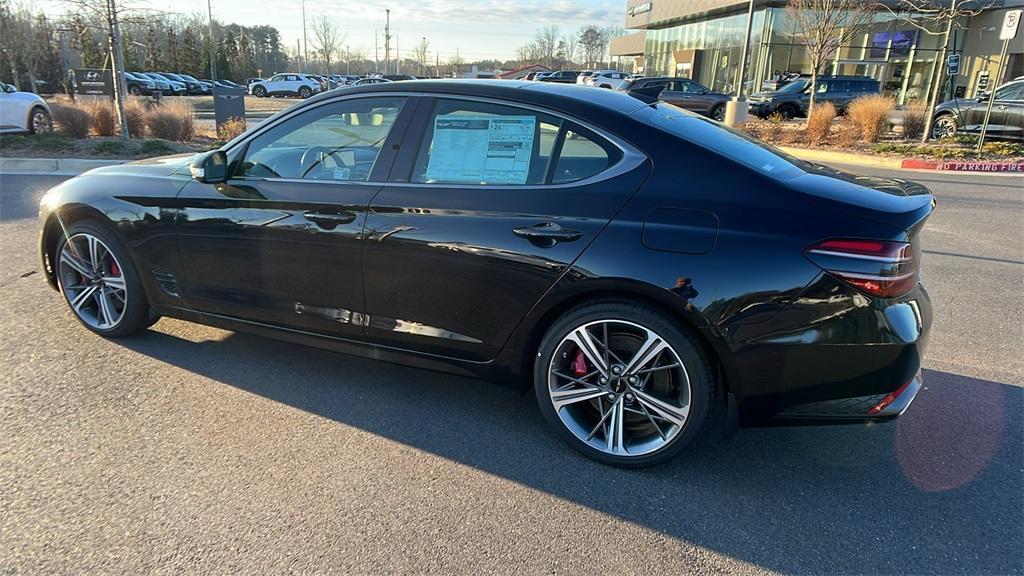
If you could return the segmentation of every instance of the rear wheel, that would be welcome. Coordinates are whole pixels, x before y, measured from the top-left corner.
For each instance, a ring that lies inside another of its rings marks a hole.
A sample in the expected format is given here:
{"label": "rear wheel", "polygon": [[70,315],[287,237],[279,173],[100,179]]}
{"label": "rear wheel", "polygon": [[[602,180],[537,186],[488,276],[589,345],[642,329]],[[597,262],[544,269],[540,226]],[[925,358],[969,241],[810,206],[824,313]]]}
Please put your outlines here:
{"label": "rear wheel", "polygon": [[141,94],[141,92],[140,88],[136,85],[130,85],[128,88],[129,95],[130,94],[134,96],[137,96]]}
{"label": "rear wheel", "polygon": [[958,128],[955,118],[951,114],[946,114],[935,119],[933,124],[932,133],[932,137],[936,139],[948,138],[956,135]]}
{"label": "rear wheel", "polygon": [[725,105],[719,105],[712,109],[711,114],[712,119],[716,121],[720,122],[724,121],[725,117]]}
{"label": "rear wheel", "polygon": [[790,105],[782,105],[777,109],[777,113],[783,117],[781,118],[788,120],[794,118],[797,114],[797,110],[794,106]]}
{"label": "rear wheel", "polygon": [[72,225],[62,237],[57,248],[55,262],[59,287],[73,313],[82,324],[92,331],[107,337],[129,336],[145,329],[159,318],[151,315],[144,290],[124,247],[112,233],[94,224],[83,222]]}
{"label": "rear wheel", "polygon": [[535,366],[535,392],[544,418],[564,441],[591,458],[616,466],[637,467],[659,464],[675,456],[695,439],[708,422],[714,391],[714,384],[708,355],[689,333],[664,313],[652,307],[628,301],[608,300],[584,305],[567,313],[552,326],[541,343]]}
{"label": "rear wheel", "polygon": [[252,91],[253,95],[260,98],[266,97],[267,91],[265,87],[261,86],[255,86]]}
{"label": "rear wheel", "polygon": [[310,87],[303,86],[298,89],[298,94],[300,98],[306,99],[310,97],[312,93]]}

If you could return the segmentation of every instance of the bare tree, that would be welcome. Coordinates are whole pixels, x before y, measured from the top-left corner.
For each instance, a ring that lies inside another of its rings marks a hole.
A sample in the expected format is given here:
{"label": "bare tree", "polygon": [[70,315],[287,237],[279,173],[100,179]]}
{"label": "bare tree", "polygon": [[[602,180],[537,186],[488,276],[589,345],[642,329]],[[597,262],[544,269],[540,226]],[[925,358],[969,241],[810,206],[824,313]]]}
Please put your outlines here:
{"label": "bare tree", "polygon": [[420,73],[427,76],[429,67],[428,57],[429,53],[429,42],[424,36],[419,43],[413,49],[416,61],[419,63],[420,69]]}
{"label": "bare tree", "polygon": [[543,28],[537,31],[535,39],[535,43],[540,54],[540,58],[545,66],[552,67],[558,47],[560,32],[559,27],[551,25]]}
{"label": "bare tree", "polygon": [[341,47],[348,35],[340,33],[336,26],[326,16],[316,16],[312,22],[312,29],[314,37],[314,47],[316,52],[324,59],[325,65],[325,73],[330,74],[330,65],[333,57],[340,52]]}
{"label": "bare tree", "polygon": [[571,65],[575,62],[579,54],[579,36],[575,33],[569,33],[562,38],[559,43],[559,56],[567,63]]}
{"label": "bare tree", "polygon": [[581,49],[584,62],[586,65],[596,67],[603,57],[608,45],[609,41],[606,30],[597,26],[591,25],[586,25],[579,30],[579,44]]}
{"label": "bare tree", "polygon": [[811,66],[811,78],[809,112],[814,106],[817,87],[817,78],[823,67],[835,54],[840,47],[850,43],[870,21],[874,8],[871,3],[860,0],[790,0],[785,9],[787,14],[794,25],[794,37],[797,42],[805,47]]}
{"label": "bare tree", "polygon": [[[932,136],[934,108],[937,104],[944,78],[948,48],[951,32],[956,20],[963,17],[971,17],[979,14],[992,4],[979,7],[977,2],[972,0],[949,0],[949,7],[936,7],[937,2],[926,2],[922,0],[900,0],[898,7],[903,14],[899,15],[901,19],[928,35],[941,36],[941,53],[934,68],[930,94],[928,99],[925,128],[922,137],[922,142],[927,142]],[[915,13],[924,17],[918,21],[910,16]],[[882,4],[891,13],[896,14],[888,5]],[[976,6],[971,9],[965,8],[969,4]]]}

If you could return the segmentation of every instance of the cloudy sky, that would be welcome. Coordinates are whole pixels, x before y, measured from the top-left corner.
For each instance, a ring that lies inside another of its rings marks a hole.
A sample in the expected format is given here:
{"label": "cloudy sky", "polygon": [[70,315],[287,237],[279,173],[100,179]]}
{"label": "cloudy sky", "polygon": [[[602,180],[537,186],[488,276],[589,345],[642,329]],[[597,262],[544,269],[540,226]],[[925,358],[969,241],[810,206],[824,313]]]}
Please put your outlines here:
{"label": "cloudy sky", "polygon": [[[444,60],[458,53],[466,60],[514,58],[516,48],[529,41],[537,28],[555,24],[565,33],[584,25],[619,26],[624,25],[626,0],[306,0],[307,26],[314,16],[328,16],[347,36],[347,44],[354,48],[361,47],[372,59],[374,50],[374,29],[384,27],[385,8],[391,8],[392,33],[403,56],[411,57],[411,48],[424,37],[428,39],[432,59],[435,52]],[[222,22],[249,25],[270,24],[278,28],[289,46],[293,47],[302,34],[300,0],[212,0],[213,16]],[[206,13],[206,0],[130,0],[133,6],[185,14]],[[68,5],[58,0],[45,0],[35,4],[45,6],[47,12],[62,13]],[[383,59],[383,39],[377,41]]]}

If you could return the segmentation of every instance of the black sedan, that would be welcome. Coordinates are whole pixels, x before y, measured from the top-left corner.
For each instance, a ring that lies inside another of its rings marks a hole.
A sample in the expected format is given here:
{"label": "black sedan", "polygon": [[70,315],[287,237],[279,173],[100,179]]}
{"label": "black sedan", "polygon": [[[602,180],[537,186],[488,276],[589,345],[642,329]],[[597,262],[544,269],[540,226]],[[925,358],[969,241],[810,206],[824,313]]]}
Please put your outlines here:
{"label": "black sedan", "polygon": [[[996,88],[987,134],[993,137],[1024,141],[1024,80],[1016,80]],[[989,104],[988,93],[973,100],[958,99],[940,103],[935,109],[932,134],[933,138],[943,138],[952,136],[958,133],[980,133]]]}
{"label": "black sedan", "polygon": [[799,161],[688,111],[593,88],[529,82],[410,81],[334,90],[283,111],[214,152],[144,161],[94,170],[51,189],[41,202],[41,253],[47,277],[85,327],[105,337],[129,337],[167,316],[450,373],[483,377],[534,390],[544,417],[570,446],[611,465],[640,466],[661,462],[679,453],[703,431],[776,423],[860,422],[893,418],[906,409],[922,384],[919,371],[933,312],[919,278],[920,232],[935,203],[928,189],[905,180],[858,177]]}

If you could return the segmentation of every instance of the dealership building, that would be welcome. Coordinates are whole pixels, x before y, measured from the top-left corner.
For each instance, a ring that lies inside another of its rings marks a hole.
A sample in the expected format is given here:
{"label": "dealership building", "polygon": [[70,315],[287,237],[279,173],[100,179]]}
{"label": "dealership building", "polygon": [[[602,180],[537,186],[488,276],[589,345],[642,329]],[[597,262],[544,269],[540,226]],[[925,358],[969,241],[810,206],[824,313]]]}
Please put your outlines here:
{"label": "dealership building", "polygon": [[[735,94],[750,2],[743,0],[627,0],[625,28],[636,31],[612,40],[609,51],[623,70],[650,76],[661,75],[691,77],[713,90]],[[899,9],[907,4],[891,0],[892,11],[880,7],[856,39],[838,48],[831,63],[821,73],[868,76],[880,80],[884,93],[892,95],[899,103],[927,97],[934,68],[941,58],[941,35],[924,33],[909,20],[936,31],[942,27],[923,14]],[[942,87],[948,93],[972,97],[1009,79],[1024,75],[1024,29],[1011,44],[1003,77],[998,79],[1002,41],[998,39],[1006,10],[1024,7],[1024,0],[995,0],[975,3],[982,10],[978,15],[958,18],[950,39],[949,52],[960,54],[961,66],[953,84]],[[747,85],[758,87],[779,72],[810,73],[809,59],[794,30],[794,24],[782,0],[754,0]]]}

